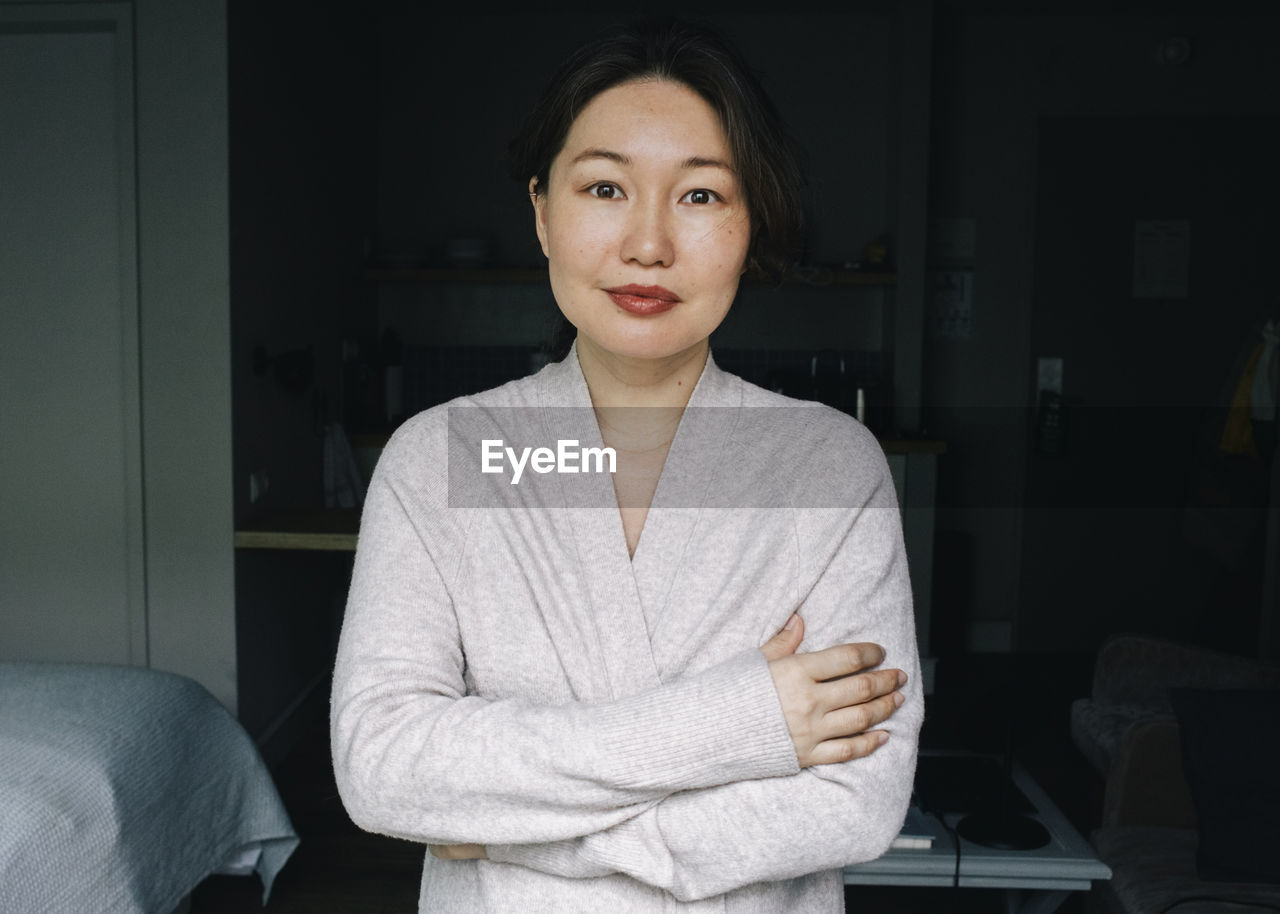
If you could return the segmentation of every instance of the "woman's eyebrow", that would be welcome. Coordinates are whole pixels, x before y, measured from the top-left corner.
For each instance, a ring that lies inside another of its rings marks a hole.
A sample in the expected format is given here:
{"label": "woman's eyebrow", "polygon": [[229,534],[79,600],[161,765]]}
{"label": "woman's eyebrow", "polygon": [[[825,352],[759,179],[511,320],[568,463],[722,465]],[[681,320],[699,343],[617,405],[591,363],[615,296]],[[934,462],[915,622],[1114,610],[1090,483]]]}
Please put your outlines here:
{"label": "woman's eyebrow", "polygon": [[711,167],[720,168],[730,172],[734,171],[731,165],[724,161],[719,159],[695,156],[683,160],[681,168],[688,169]]}
{"label": "woman's eyebrow", "polygon": [[[589,147],[581,152],[572,159],[571,164],[578,164],[585,161],[596,160],[603,160],[610,161],[623,166],[629,166],[633,163],[631,157],[616,151],[599,147]],[[731,172],[735,171],[730,164],[720,159],[700,156],[691,156],[681,162],[681,169],[692,169],[710,167],[719,168]]]}
{"label": "woman's eyebrow", "polygon": [[628,166],[632,164],[631,158],[619,152],[597,147],[591,147],[578,154],[570,164],[577,164],[584,161],[599,159],[611,161],[621,165]]}

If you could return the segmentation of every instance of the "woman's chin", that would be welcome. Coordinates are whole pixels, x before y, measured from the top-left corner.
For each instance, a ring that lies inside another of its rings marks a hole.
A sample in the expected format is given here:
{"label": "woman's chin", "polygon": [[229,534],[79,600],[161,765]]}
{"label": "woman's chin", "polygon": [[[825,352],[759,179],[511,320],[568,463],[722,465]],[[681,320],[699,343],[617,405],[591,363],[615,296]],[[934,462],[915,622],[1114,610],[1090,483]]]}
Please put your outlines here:
{"label": "woman's chin", "polygon": [[588,347],[601,356],[632,360],[657,361],[672,359],[694,350],[707,347],[707,336],[697,337],[677,338],[664,334],[589,335],[579,330],[579,348]]}

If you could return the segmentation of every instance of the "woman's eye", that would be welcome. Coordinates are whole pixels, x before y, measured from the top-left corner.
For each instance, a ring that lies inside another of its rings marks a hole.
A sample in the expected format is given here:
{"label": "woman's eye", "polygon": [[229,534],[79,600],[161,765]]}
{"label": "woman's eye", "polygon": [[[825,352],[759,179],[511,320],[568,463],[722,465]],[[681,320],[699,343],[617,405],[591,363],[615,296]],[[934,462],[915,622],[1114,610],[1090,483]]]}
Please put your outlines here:
{"label": "woman's eye", "polygon": [[714,202],[719,199],[719,195],[713,191],[705,189],[697,189],[689,192],[685,195],[682,201],[698,205],[704,205]]}
{"label": "woman's eye", "polygon": [[588,188],[588,193],[600,199],[614,199],[621,198],[622,194],[620,188],[613,184],[606,182],[599,182]]}

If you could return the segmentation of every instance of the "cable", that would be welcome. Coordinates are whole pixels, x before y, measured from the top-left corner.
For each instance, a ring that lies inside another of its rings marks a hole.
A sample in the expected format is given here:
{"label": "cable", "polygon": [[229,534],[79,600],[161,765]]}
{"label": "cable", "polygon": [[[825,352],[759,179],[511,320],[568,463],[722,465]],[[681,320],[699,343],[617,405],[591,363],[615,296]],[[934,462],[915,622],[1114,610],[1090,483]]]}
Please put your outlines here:
{"label": "cable", "polygon": [[948,824],[943,813],[926,807],[918,803],[920,809],[933,817],[952,838],[954,854],[954,863],[952,888],[959,888],[959,877],[961,858],[961,846],[960,837],[953,826]]}
{"label": "cable", "polygon": [[960,837],[955,828],[948,824],[943,816],[935,814],[935,816],[952,838],[954,850],[954,855],[953,888],[959,889],[959,877],[961,858],[961,848]]}

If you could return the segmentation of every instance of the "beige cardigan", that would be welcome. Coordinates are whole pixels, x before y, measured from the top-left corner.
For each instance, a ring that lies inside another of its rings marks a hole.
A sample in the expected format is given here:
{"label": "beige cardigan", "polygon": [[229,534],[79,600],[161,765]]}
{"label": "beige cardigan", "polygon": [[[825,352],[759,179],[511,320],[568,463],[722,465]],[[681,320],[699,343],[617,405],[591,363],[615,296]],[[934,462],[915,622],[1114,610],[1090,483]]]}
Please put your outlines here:
{"label": "beige cardigan", "polygon": [[[843,910],[842,865],[878,857],[898,832],[910,797],[923,707],[908,574],[894,489],[881,449],[864,427],[836,410],[775,395],[722,371],[709,356],[667,458],[634,559],[630,558],[608,475],[527,473],[522,480],[479,472],[479,438],[602,446],[576,353],[532,376],[419,414],[394,434],[370,483],[331,694],[332,752],[339,791],[353,820],[365,829],[424,843],[482,843],[489,860],[444,861],[425,855],[420,912],[827,912]],[[761,646],[795,610],[806,620],[805,651],[848,641],[875,641],[886,648],[886,666],[907,670],[906,701],[886,726],[891,740],[867,759],[800,770]]]}

